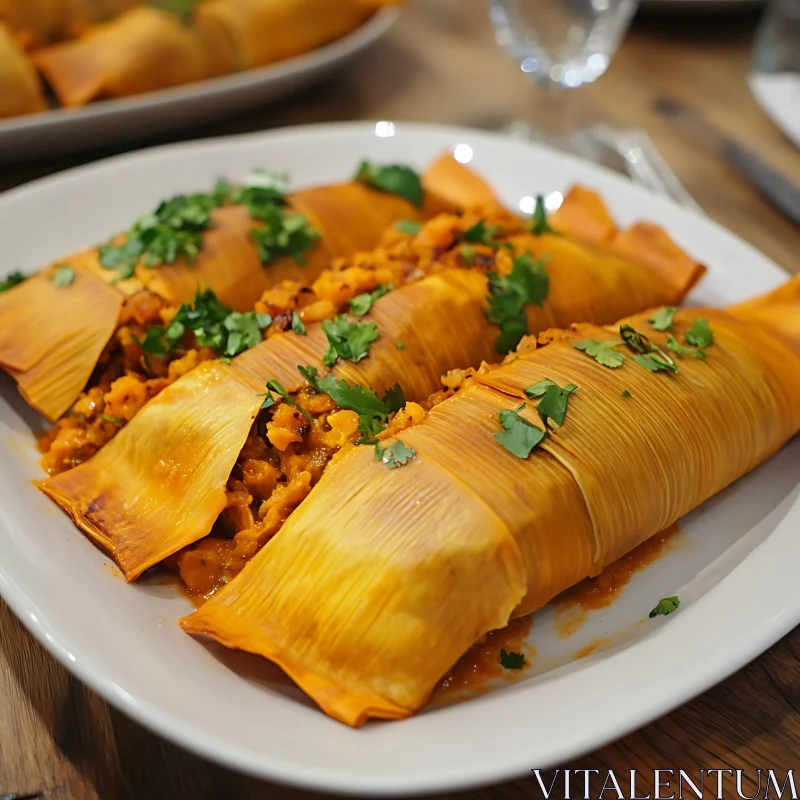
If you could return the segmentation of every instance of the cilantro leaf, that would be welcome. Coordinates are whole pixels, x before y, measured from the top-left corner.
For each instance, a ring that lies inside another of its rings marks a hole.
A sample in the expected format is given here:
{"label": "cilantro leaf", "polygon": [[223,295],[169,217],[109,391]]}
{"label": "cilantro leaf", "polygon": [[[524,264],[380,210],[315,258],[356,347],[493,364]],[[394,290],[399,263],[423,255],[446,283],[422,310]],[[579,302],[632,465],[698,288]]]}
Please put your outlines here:
{"label": "cilantro leaf", "polygon": [[504,430],[495,432],[494,436],[499,443],[515,456],[526,459],[535,447],[539,445],[547,436],[546,432],[533,425],[520,416],[518,412],[525,408],[527,404],[523,403],[513,410],[505,410],[498,413],[498,420],[503,426]]}
{"label": "cilantro leaf", "polygon": [[352,313],[357,316],[362,316],[368,313],[374,302],[394,289],[393,284],[379,285],[373,292],[358,295],[349,301],[349,305]]}
{"label": "cilantro leaf", "polygon": [[353,362],[357,362],[369,355],[371,343],[379,338],[376,322],[362,323],[355,323],[348,320],[346,315],[342,314],[330,320],[322,321],[322,328],[326,335],[329,343],[328,349],[323,357],[323,363],[329,367],[333,366],[339,358]]}
{"label": "cilantro leaf", "polygon": [[245,206],[252,219],[269,220],[275,207],[279,207],[285,205],[288,188],[288,175],[272,173],[262,169],[255,169],[248,174],[241,187],[229,193],[229,198],[232,203]]}
{"label": "cilantro leaf", "polygon": [[655,311],[648,321],[652,328],[659,331],[665,331],[669,330],[673,323],[677,308],[673,306],[666,306]]}
{"label": "cilantro leaf", "polygon": [[[262,342],[261,326],[257,314],[253,312],[237,312],[233,311],[225,319],[222,324],[227,333],[227,340],[222,355],[232,357]],[[269,315],[265,315],[269,320],[271,322]],[[201,337],[197,337],[199,342]]]}
{"label": "cilantro leaf", "polygon": [[[551,419],[559,426],[563,425],[567,409],[567,403],[570,394],[578,389],[574,384],[567,384],[562,390],[558,385],[551,381],[545,388],[537,407],[537,411],[543,423],[547,426],[547,420]],[[538,387],[545,381],[541,381],[530,388],[539,391]],[[528,395],[528,389],[524,393]]]}
{"label": "cilantro leaf", "polygon": [[524,394],[528,397],[532,399],[543,396],[548,388],[551,386],[556,386],[555,382],[548,378],[541,380],[524,390]]}
{"label": "cilantro leaf", "polygon": [[713,341],[713,332],[710,328],[708,318],[698,317],[694,321],[691,327],[685,334],[685,339],[687,343],[701,349],[705,348],[711,345]]}
{"label": "cilantro leaf", "polygon": [[503,353],[512,350],[527,332],[527,318],[524,310],[526,305],[541,305],[547,296],[549,288],[549,277],[545,267],[545,260],[536,262],[528,252],[513,258],[511,274],[501,277],[494,273],[488,273],[488,306],[483,309],[488,320],[500,327],[500,335],[495,344],[496,352]]}
{"label": "cilantro leaf", "polygon": [[649,615],[650,619],[660,615],[667,615],[677,610],[680,605],[680,600],[678,596],[673,596],[661,599],[655,608],[650,611]]}
{"label": "cilantro leaf", "polygon": [[354,179],[367,185],[376,190],[398,195],[416,207],[421,209],[424,199],[424,195],[420,177],[416,172],[407,166],[395,165],[379,166],[365,160],[361,162]]}
{"label": "cilantro leaf", "polygon": [[525,664],[525,654],[514,652],[508,652],[504,649],[501,648],[499,655],[500,662],[504,669],[509,669],[518,670],[523,668]]}
{"label": "cilantro leaf", "polygon": [[423,226],[421,222],[414,220],[401,220],[395,223],[395,229],[402,233],[414,236],[419,233]]}
{"label": "cilantro leaf", "polygon": [[416,456],[416,452],[413,448],[407,447],[402,441],[398,440],[388,447],[384,449],[379,442],[375,442],[375,458],[380,461],[389,469],[393,469],[404,465]]}
{"label": "cilantro leaf", "polygon": [[470,244],[463,244],[460,249],[461,258],[465,266],[470,267],[475,259],[476,253],[474,246]]}
{"label": "cilantro leaf", "polygon": [[703,359],[707,358],[707,354],[701,350],[683,346],[678,341],[672,334],[668,334],[666,342],[667,348],[675,353],[679,356],[689,355],[699,359]]}
{"label": "cilantro leaf", "polygon": [[100,412],[99,417],[105,421],[109,422],[121,428],[125,423],[125,421],[117,417],[105,414]]}
{"label": "cilantro leaf", "polygon": [[646,369],[652,372],[657,372],[662,371],[674,373],[678,371],[677,365],[673,362],[664,361],[658,354],[650,354],[644,355],[634,354],[632,357],[635,362]]}
{"label": "cilantro leaf", "polygon": [[252,229],[251,234],[259,255],[262,265],[267,266],[280,256],[288,255],[300,263],[305,263],[305,254],[320,238],[319,234],[309,223],[305,215],[290,211],[276,204],[271,204],[258,208],[258,219],[264,223],[263,227]]}
{"label": "cilantro leaf", "polygon": [[626,389],[622,389],[621,396],[625,398],[629,398],[633,396],[632,395],[630,391]]}
{"label": "cilantro leaf", "polygon": [[292,313],[292,318],[291,327],[295,334],[300,335],[306,335],[307,329],[305,325],[300,317],[296,311]]}
{"label": "cilantro leaf", "polygon": [[401,341],[397,341],[396,344],[396,348],[400,350],[404,350],[405,348],[405,344]]}
{"label": "cilantro leaf", "polygon": [[403,391],[399,384],[396,384],[387,391],[382,399],[382,401],[387,410],[387,415],[398,411],[405,406],[406,402]]}
{"label": "cilantro leaf", "polygon": [[460,237],[462,241],[475,244],[484,244],[495,249],[499,248],[499,244],[494,237],[500,230],[500,226],[487,226],[484,220],[480,220],[464,232]]}
{"label": "cilantro leaf", "polygon": [[6,291],[23,282],[27,279],[26,275],[17,269],[11,273],[4,279],[0,281],[0,293]]}
{"label": "cilantro leaf", "polygon": [[332,374],[319,379],[319,372],[315,367],[309,366],[303,367],[298,365],[298,370],[313,388],[322,393],[328,394],[340,408],[352,410],[361,416],[366,416],[384,419],[388,416],[389,411],[385,403],[371,390],[359,384],[350,385],[346,381],[337,379]]}
{"label": "cilantro leaf", "polygon": [[284,402],[300,411],[310,422],[313,422],[313,417],[308,411],[304,409],[295,401],[284,387],[276,380],[273,379],[266,382],[266,393],[257,396],[265,396],[265,399],[259,409],[266,409],[272,407],[277,402],[272,393],[273,392],[277,393]]}
{"label": "cilantro leaf", "polygon": [[601,342],[596,340],[587,339],[574,344],[575,348],[585,353],[596,360],[599,364],[612,369],[620,367],[624,363],[626,356],[621,353],[615,351],[615,348],[624,343],[620,340],[614,340]]}
{"label": "cilantro leaf", "polygon": [[61,288],[67,287],[73,283],[75,276],[75,271],[73,267],[66,265],[60,265],[51,276],[51,280],[54,285]]}
{"label": "cilantro leaf", "polygon": [[622,324],[619,330],[621,336],[629,348],[634,351],[633,360],[641,366],[653,372],[663,371],[678,372],[678,366],[670,356],[646,337],[627,324]]}
{"label": "cilantro leaf", "polygon": [[543,196],[537,194],[535,208],[530,221],[529,226],[530,231],[535,235],[539,236],[546,233],[555,234],[556,232],[549,224],[547,220],[547,214]]}

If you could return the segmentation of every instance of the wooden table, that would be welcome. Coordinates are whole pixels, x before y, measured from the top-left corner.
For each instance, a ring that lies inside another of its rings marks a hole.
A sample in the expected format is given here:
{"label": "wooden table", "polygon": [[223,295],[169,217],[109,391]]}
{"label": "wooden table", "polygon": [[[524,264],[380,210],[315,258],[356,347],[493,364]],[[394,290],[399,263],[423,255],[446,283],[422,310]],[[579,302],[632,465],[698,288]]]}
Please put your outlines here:
{"label": "wooden table", "polygon": [[[640,16],[604,79],[581,91],[581,116],[647,129],[682,181],[711,217],[738,233],[791,272],[800,268],[800,233],[722,163],[679,138],[651,107],[655,96],[671,95],[700,108],[709,120],[729,131],[800,184],[800,157],[755,105],[744,84],[757,13],[699,18]],[[251,780],[197,758],[158,738],[113,709],[54,662],[5,608],[0,604],[0,799],[5,793],[58,800],[125,799],[146,800],[310,797],[315,796]],[[421,120],[463,124],[489,123],[537,113],[529,85],[493,43],[481,0],[414,0],[387,39],[323,84],[276,107],[192,133],[199,137],[314,121],[361,118]],[[572,768],[614,769],[618,775],[638,767],[641,783],[652,787],[654,768],[741,768],[752,776],[756,767],[781,769],[800,766],[800,630],[796,630],[759,659],[698,699],[616,743],[574,761]],[[0,190],[99,156],[95,154],[4,168],[0,173]],[[531,777],[473,792],[471,798],[539,796]],[[752,795],[756,786],[745,780],[744,792]]]}

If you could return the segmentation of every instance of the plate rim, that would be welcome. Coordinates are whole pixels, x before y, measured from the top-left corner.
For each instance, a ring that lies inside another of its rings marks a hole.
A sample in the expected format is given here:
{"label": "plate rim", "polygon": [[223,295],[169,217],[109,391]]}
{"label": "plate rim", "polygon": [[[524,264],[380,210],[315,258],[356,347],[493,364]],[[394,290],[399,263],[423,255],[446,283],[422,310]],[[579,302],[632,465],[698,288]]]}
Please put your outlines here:
{"label": "plate rim", "polygon": [[[576,742],[552,747],[542,765],[531,765],[529,757],[518,754],[499,764],[466,764],[457,776],[440,771],[416,772],[412,776],[398,769],[398,774],[336,771],[326,768],[301,766],[237,746],[224,748],[224,742],[141,700],[131,697],[111,676],[94,667],[84,651],[77,662],[69,660],[70,639],[39,621],[44,615],[0,564],[0,593],[23,624],[60,663],[118,709],[166,739],[209,760],[259,778],[333,793],[396,795],[462,789],[511,779],[527,773],[533,766],[545,768],[575,755]],[[736,648],[732,656],[729,648],[708,648],[708,635],[702,640],[707,652],[692,680],[684,682],[678,691],[673,688],[645,695],[645,712],[623,715],[583,736],[577,749],[584,753],[652,720],[728,676],[786,634],[800,619],[800,602],[781,602],[778,590],[763,601],[772,611],[767,625],[760,618],[756,636]],[[178,150],[203,150],[220,146],[235,147],[243,141],[293,137],[302,132],[312,137],[336,132],[346,135],[374,133],[375,121],[315,124],[159,146],[122,154],[41,178],[0,194],[0,211],[19,198],[87,173],[101,172],[110,165],[141,160]],[[745,570],[740,566],[679,614],[660,623],[659,643],[668,649],[672,645],[684,648],[688,627],[700,628],[697,621],[704,618],[717,638],[725,627],[736,629],[733,620],[716,618],[741,591]],[[454,138],[509,140],[501,135],[452,126],[398,122],[398,136],[438,134]],[[762,563],[800,518],[800,498],[796,498],[772,533],[742,563],[751,562],[751,570]],[[649,637],[597,660],[585,659],[596,675],[635,662],[635,653],[648,645]],[[732,239],[743,251],[784,272],[770,258],[717,223],[660,198],[680,212]],[[573,157],[564,158],[605,174],[606,178],[628,184],[628,190],[644,191],[609,170]],[[548,154],[547,148],[530,144],[531,149]],[[0,507],[0,525],[6,528],[5,515]],[[35,623],[29,618],[32,612],[38,617]]]}

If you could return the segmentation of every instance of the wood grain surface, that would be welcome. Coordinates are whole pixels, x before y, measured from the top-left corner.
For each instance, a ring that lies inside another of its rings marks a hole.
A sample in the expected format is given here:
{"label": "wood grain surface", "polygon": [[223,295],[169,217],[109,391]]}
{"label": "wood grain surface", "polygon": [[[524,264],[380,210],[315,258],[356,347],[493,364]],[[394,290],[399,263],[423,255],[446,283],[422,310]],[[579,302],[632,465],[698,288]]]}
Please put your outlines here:
{"label": "wood grain surface", "polygon": [[[645,127],[687,188],[712,218],[741,235],[792,273],[800,269],[800,232],[718,159],[683,140],[652,108],[656,97],[670,96],[701,109],[705,116],[800,184],[800,155],[776,130],[752,100],[745,83],[757,13],[720,14],[713,16],[659,16],[641,13],[606,76],[579,92],[577,115],[582,119]],[[50,800],[167,800],[228,800],[319,796],[255,781],[199,759],[151,734],[109,706],[60,667],[26,631],[6,607],[0,604],[0,797],[41,797]],[[414,0],[387,38],[320,85],[277,106],[191,132],[193,138],[315,121],[370,118],[432,121],[492,127],[522,116],[535,121],[537,96],[524,77],[494,44],[482,0]],[[566,766],[585,769],[639,770],[641,784],[653,786],[653,769],[737,768],[745,770],[744,792],[753,794],[755,768],[800,768],[800,632],[796,630],[764,655],[712,690],[647,727]],[[0,190],[110,153],[101,151],[65,159],[21,164],[0,170]],[[540,796],[536,782],[528,778],[459,795],[475,799]],[[683,653],[665,657],[665,674],[668,681],[669,658],[702,658],[703,653]]]}

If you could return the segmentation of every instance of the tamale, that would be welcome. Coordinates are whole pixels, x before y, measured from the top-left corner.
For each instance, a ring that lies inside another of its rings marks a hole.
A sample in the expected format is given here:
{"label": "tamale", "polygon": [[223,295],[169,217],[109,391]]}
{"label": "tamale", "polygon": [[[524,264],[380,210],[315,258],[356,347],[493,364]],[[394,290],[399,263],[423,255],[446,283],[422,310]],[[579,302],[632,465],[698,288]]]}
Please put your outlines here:
{"label": "tamale", "polygon": [[[347,183],[299,190],[287,196],[287,209],[305,215],[320,237],[306,253],[304,263],[285,255],[264,266],[250,232],[261,225],[241,206],[226,206],[212,211],[212,226],[203,233],[199,253],[191,264],[184,259],[152,269],[140,264],[135,277],[118,282],[119,272],[101,267],[98,249],[84,251],[60,260],[61,265],[81,266],[81,279],[63,291],[53,291],[46,276],[0,295],[0,365],[16,378],[28,402],[53,421],[66,411],[79,395],[115,329],[120,305],[144,286],[171,304],[191,303],[197,292],[210,289],[223,304],[241,312],[251,310],[264,291],[288,278],[310,283],[335,259],[375,247],[385,228],[400,219],[421,220],[453,205],[435,194],[443,168],[448,174],[445,190],[451,197],[457,195],[459,175],[464,185],[465,202],[481,195],[492,197],[488,186],[449,156],[441,157],[430,174],[423,175],[426,191],[421,210],[397,195],[376,191],[361,183]],[[81,358],[80,369],[64,358]],[[88,323],[86,309],[93,311]]]}
{"label": "tamale", "polygon": [[[370,717],[405,718],[424,705],[439,679],[477,639],[516,616],[533,611],[559,593],[635,547],[767,459],[800,430],[800,276],[787,287],[759,301],[725,310],[679,310],[667,332],[650,327],[650,314],[638,314],[606,328],[585,324],[546,337],[547,345],[523,351],[503,365],[481,371],[460,393],[436,406],[421,424],[402,432],[401,441],[417,455],[403,467],[387,470],[368,448],[352,448],[333,461],[311,496],[237,577],[181,624],[188,632],[212,637],[226,646],[263,655],[282,667],[330,716],[356,727]],[[541,408],[529,400],[531,387],[545,380],[575,385],[562,423],[544,426]],[[499,442],[504,412],[525,421],[512,423],[547,434],[530,453],[514,454]],[[599,342],[625,358],[612,369],[574,346]],[[623,351],[627,325],[648,338]],[[654,368],[648,358],[677,365],[677,371]],[[698,325],[708,333],[701,343],[693,332]]]}
{"label": "tamale", "polygon": [[29,58],[6,26],[0,23],[0,118],[10,117],[44,110],[46,106],[39,78]]}
{"label": "tamale", "polygon": [[[432,264],[440,270],[388,292],[375,302],[362,321],[375,324],[379,337],[366,358],[356,363],[342,360],[332,369],[335,376],[382,394],[398,381],[408,401],[422,401],[438,388],[441,374],[450,369],[470,367],[495,357],[496,329],[486,317],[487,278],[481,267],[440,266],[460,259],[461,228],[474,229],[476,216],[471,212],[460,217],[439,216],[423,227],[408,246],[433,251]],[[189,426],[181,425],[155,439],[144,434],[153,427],[149,417],[163,415],[162,403],[172,402],[172,395],[149,402],[120,433],[87,462],[42,482],[39,487],[69,512],[81,527],[92,526],[102,505],[106,546],[129,579],[209,533],[218,515],[211,513],[194,527],[183,524],[188,486],[168,483],[145,492],[123,477],[135,471],[128,466],[173,461],[175,452],[184,452],[183,438],[191,435]],[[603,322],[657,303],[677,303],[702,267],[693,263],[690,269],[675,268],[671,286],[645,267],[556,234],[519,234],[506,239],[511,248],[497,246],[494,257],[500,266],[513,264],[515,252],[528,259],[530,253],[550,256],[547,264],[549,293],[541,305],[530,304],[526,309],[529,330],[538,331],[582,317]],[[256,395],[270,378],[278,381],[291,394],[303,385],[296,366],[321,364],[329,342],[320,325],[312,325],[304,336],[288,331],[268,339],[234,359],[231,370],[246,378],[253,391],[250,412],[238,419],[241,449],[261,401]],[[205,390],[193,409],[211,440],[217,427],[228,430],[239,407],[226,408],[226,398]],[[205,472],[205,493],[222,492],[226,483],[210,484],[214,476],[229,475],[238,457],[233,448],[211,447],[204,457],[221,465]],[[152,525],[138,507],[143,504],[162,508],[158,525]],[[413,268],[410,251],[401,247],[397,257],[401,269]],[[449,249],[434,244],[443,233],[454,246]],[[195,378],[191,373],[176,381],[190,387]],[[164,530],[176,530],[177,536],[164,537]],[[379,260],[383,251],[379,249],[372,258]]]}
{"label": "tamale", "polygon": [[258,67],[308,52],[353,30],[380,6],[387,4],[372,0],[338,0],[334,3],[324,0],[274,0],[268,3],[261,0],[205,0],[195,11],[195,26],[209,36],[213,30],[229,42],[229,71]]}
{"label": "tamale", "polygon": [[77,107],[101,98],[123,97],[201,80],[209,74],[203,39],[176,15],[154,8],[144,6],[134,8],[107,24],[95,27],[79,39],[49,46],[35,52],[32,57],[37,68],[42,72],[64,107]]}

